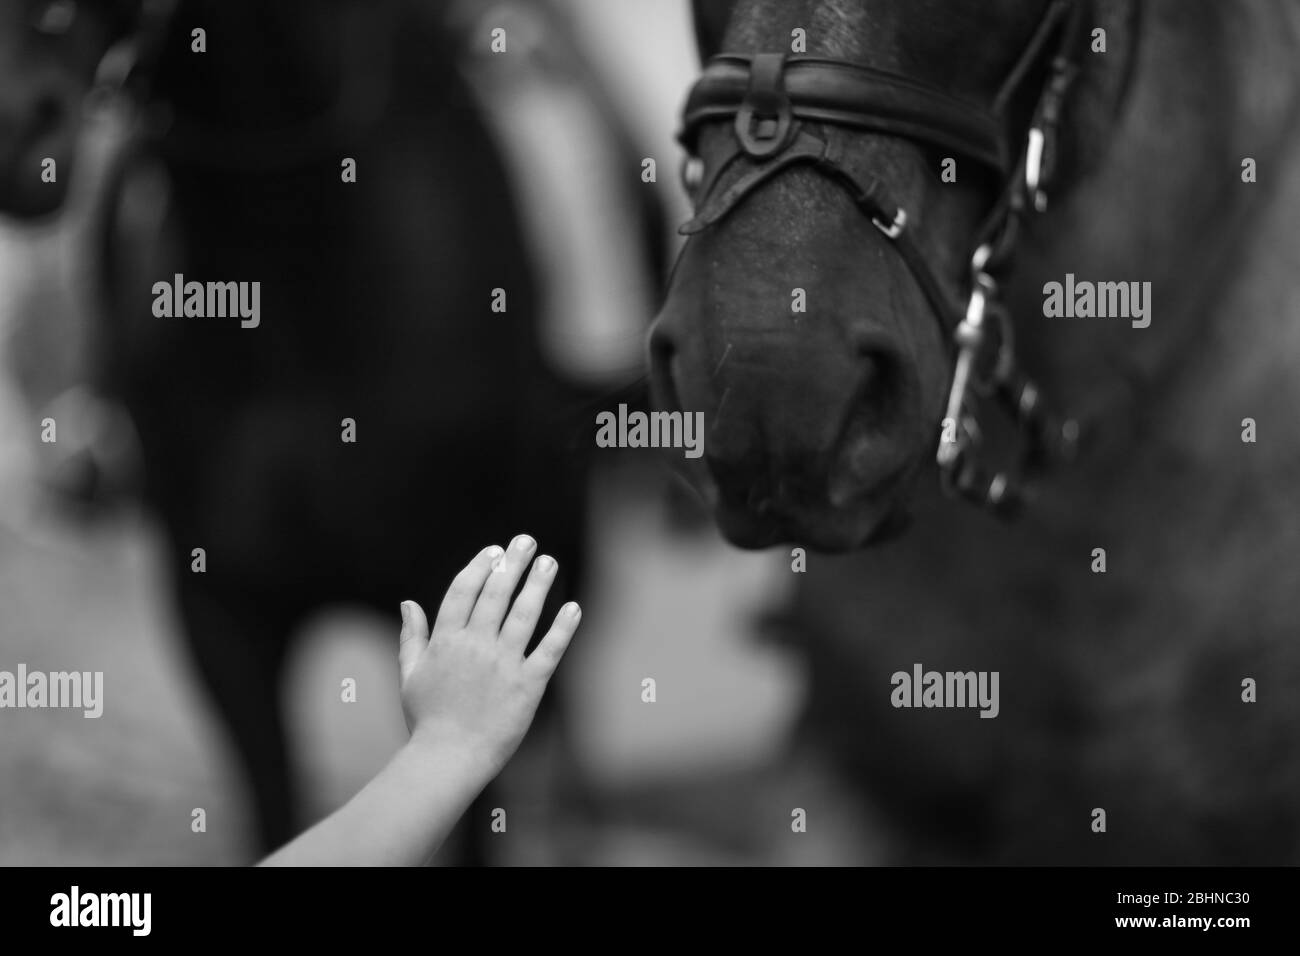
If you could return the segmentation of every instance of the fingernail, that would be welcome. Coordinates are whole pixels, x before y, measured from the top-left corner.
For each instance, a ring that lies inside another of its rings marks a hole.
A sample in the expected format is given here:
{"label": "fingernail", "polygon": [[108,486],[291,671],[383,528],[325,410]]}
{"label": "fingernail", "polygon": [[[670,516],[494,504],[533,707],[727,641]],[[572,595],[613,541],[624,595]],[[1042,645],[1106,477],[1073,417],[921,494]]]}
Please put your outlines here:
{"label": "fingernail", "polygon": [[581,610],[578,604],[574,602],[568,602],[563,607],[561,611],[570,617],[577,619],[581,617]]}
{"label": "fingernail", "polygon": [[500,558],[504,554],[504,550],[499,546],[493,545],[486,550],[490,558],[494,561]]}
{"label": "fingernail", "polygon": [[526,551],[535,546],[535,541],[529,536],[525,534],[516,537],[513,543],[513,547],[519,551]]}
{"label": "fingernail", "polygon": [[399,604],[401,618],[404,626],[409,624],[411,601],[404,601]]}
{"label": "fingernail", "polygon": [[539,572],[549,574],[555,569],[555,560],[548,555],[541,555],[535,561],[535,566]]}

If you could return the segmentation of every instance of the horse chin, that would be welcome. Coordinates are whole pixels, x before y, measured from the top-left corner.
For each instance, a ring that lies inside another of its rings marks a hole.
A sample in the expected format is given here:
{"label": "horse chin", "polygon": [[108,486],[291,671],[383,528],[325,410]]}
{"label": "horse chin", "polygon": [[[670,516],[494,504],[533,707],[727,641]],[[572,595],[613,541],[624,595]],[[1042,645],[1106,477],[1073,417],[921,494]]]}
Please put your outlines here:
{"label": "horse chin", "polygon": [[760,514],[751,509],[732,507],[720,503],[715,509],[715,519],[724,537],[737,548],[759,550],[786,543],[828,554],[846,553],[889,541],[899,536],[911,525],[911,514],[901,502],[894,500],[858,506],[851,509],[837,509],[828,505],[823,509],[782,515],[770,511]]}

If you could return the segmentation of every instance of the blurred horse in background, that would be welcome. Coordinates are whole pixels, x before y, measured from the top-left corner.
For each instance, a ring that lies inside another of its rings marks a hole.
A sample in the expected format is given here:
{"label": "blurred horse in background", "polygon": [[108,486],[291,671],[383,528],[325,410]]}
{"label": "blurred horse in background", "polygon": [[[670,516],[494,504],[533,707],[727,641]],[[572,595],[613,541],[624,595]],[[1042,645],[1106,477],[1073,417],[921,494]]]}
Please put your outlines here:
{"label": "blurred horse in background", "polygon": [[[432,610],[457,568],[482,545],[528,530],[562,566],[552,605],[572,597],[583,574],[584,514],[591,403],[621,379],[565,374],[545,350],[546,281],[521,219],[520,196],[508,186],[506,147],[492,132],[487,109],[466,78],[469,57],[487,70],[492,25],[441,3],[183,0],[144,8],[131,71],[134,134],[112,167],[97,226],[104,321],[96,330],[95,391],[125,407],[138,437],[143,500],[162,522],[177,605],[196,668],[228,730],[254,796],[259,851],[281,845],[304,824],[281,705],[283,668],[295,633],[316,610],[347,603],[394,615],[399,601],[412,596]],[[152,288],[178,275],[197,282],[260,282],[260,323],[244,329],[237,317],[159,317]],[[626,275],[646,289],[655,283],[656,215],[630,171],[616,208],[633,210]],[[611,113],[596,103],[592,120],[606,147],[629,172],[638,161]],[[484,860],[488,820],[475,810],[467,818],[467,860]],[[560,32],[563,26],[536,13],[533,26]],[[642,308],[631,290],[623,289],[628,315]]]}

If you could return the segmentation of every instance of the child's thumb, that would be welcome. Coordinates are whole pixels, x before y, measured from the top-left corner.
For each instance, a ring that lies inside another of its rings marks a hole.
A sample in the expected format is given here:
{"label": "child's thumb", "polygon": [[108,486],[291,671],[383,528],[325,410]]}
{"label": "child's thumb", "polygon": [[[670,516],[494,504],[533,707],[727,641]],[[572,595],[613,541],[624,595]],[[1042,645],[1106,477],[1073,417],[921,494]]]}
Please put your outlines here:
{"label": "child's thumb", "polygon": [[405,682],[428,644],[429,630],[426,616],[419,604],[413,601],[403,601],[400,606],[402,621],[398,654],[398,659],[401,682]]}

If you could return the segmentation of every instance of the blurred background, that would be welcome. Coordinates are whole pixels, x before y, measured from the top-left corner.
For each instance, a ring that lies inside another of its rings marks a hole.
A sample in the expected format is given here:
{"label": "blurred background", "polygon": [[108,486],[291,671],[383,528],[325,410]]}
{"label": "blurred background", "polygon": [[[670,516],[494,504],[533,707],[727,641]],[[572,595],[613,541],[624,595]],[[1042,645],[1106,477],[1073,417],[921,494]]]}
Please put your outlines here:
{"label": "blurred background", "polygon": [[[0,864],[238,864],[253,859],[251,806],[229,738],[195,675],[171,583],[166,528],[139,497],[141,463],[124,409],[101,394],[103,313],[115,308],[101,287],[104,258],[157,226],[175,172],[153,163],[124,181],[119,173],[148,111],[118,102],[86,114],[71,193],[58,215],[0,225],[0,669],[105,671],[103,718],[56,710],[0,712]],[[580,504],[587,516],[583,628],[564,666],[565,742],[586,794],[579,806],[544,797],[558,766],[553,730],[539,730],[504,776],[498,802],[510,812],[509,832],[489,845],[490,863],[856,863],[872,859],[872,834],[810,745],[793,744],[806,689],[799,658],[762,626],[790,599],[790,555],[735,552],[678,491],[658,457],[648,451],[594,454]],[[698,67],[688,3],[663,0],[525,0],[426,5],[437,18],[509,176],[492,187],[511,196],[540,285],[537,337],[549,368],[597,397],[591,412],[637,392],[644,336],[686,209],[678,182],[677,112]],[[284,706],[293,766],[310,819],[335,809],[383,765],[405,735],[395,691],[395,620],[347,599],[309,614],[285,663]],[[798,805],[837,822],[796,838],[790,830],[791,809]],[[510,55],[493,59],[488,44],[493,26],[505,27]],[[374,532],[400,538],[426,536],[422,527],[398,524]],[[58,445],[40,444],[41,420],[58,420]],[[340,680],[357,679],[358,701],[341,703]],[[206,810],[207,832],[191,832],[192,809]],[[656,160],[656,181],[641,182],[644,157]],[[645,678],[656,681],[656,702],[641,700]],[[104,231],[105,208],[116,205],[115,233]]]}

